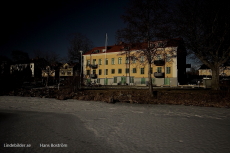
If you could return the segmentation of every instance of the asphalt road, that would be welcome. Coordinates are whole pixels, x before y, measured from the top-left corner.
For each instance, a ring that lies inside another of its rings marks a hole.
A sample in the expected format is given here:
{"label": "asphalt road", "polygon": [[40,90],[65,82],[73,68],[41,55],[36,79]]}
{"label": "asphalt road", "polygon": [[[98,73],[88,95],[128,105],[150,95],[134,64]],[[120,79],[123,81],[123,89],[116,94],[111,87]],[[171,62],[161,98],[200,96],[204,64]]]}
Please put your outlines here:
{"label": "asphalt road", "polygon": [[18,111],[8,111],[0,110],[0,142],[1,146],[0,151],[2,153],[32,152],[30,153],[42,152],[46,153],[49,152],[56,153],[71,152],[84,153],[106,153],[111,152],[105,140],[95,137],[93,133],[85,128],[82,121],[75,116],[67,114],[47,113],[40,112]]}
{"label": "asphalt road", "polygon": [[128,104],[122,103],[110,104],[102,102],[73,100],[73,99],[62,101],[54,99],[31,97],[0,96],[0,153],[20,152],[27,153],[35,152],[58,153],[114,153],[186,153],[230,153],[230,109],[222,108],[198,107],[177,105],[162,105]]}

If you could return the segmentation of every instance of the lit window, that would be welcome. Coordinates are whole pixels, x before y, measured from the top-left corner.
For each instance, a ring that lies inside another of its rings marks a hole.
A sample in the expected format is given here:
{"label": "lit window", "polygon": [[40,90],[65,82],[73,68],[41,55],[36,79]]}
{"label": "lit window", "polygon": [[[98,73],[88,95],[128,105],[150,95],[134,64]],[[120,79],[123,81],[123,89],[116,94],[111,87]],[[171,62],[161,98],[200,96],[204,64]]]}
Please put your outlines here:
{"label": "lit window", "polygon": [[122,64],[122,58],[120,56],[118,59],[118,64]]}
{"label": "lit window", "polygon": [[115,63],[115,59],[113,57],[111,60],[111,64],[114,65]]}
{"label": "lit window", "polygon": [[101,65],[102,65],[102,59],[99,59],[99,60],[98,64]]}
{"label": "lit window", "polygon": [[108,65],[108,58],[106,58],[105,61],[105,65]]}

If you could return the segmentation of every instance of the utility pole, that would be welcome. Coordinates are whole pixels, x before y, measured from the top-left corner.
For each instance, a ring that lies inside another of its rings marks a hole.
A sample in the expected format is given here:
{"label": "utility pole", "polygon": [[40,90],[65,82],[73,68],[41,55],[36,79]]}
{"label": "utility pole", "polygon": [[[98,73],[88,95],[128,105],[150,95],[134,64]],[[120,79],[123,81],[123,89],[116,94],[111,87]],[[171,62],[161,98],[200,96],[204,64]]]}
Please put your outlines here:
{"label": "utility pole", "polygon": [[48,84],[50,72],[50,67],[48,66],[47,65],[46,70],[47,76],[46,87],[48,87]]}
{"label": "utility pole", "polygon": [[79,65],[81,65],[80,78],[80,86],[79,86],[81,90],[81,84],[82,80],[81,82],[82,78],[82,52],[84,51],[79,51],[81,54],[81,64]]}

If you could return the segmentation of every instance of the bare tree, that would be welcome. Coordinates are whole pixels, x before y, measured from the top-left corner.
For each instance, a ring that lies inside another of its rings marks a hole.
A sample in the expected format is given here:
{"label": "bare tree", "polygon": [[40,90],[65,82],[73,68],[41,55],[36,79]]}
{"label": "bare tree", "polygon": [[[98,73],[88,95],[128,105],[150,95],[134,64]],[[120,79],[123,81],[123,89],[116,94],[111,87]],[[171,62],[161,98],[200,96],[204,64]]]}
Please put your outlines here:
{"label": "bare tree", "polygon": [[57,54],[57,53],[52,51],[50,52],[46,52],[38,50],[35,50],[34,53],[34,58],[40,59],[38,58],[43,58],[47,61],[48,61],[50,65],[51,63],[51,65],[60,61],[61,60],[59,54]]}
{"label": "bare tree", "polygon": [[125,42],[129,44],[128,48],[135,48],[140,51],[135,55],[139,57],[141,56],[145,56],[146,61],[149,66],[148,72],[149,84],[149,90],[151,95],[153,96],[152,82],[151,73],[151,66],[154,59],[159,53],[157,47],[151,44],[152,41],[160,38],[171,37],[168,32],[166,36],[165,28],[169,26],[168,13],[166,2],[163,0],[162,1],[156,0],[131,0],[130,3],[126,9],[126,11],[122,18],[126,24],[126,28],[117,31],[117,40]]}
{"label": "bare tree", "polygon": [[29,62],[29,56],[27,52],[22,51],[18,50],[15,50],[11,52],[11,55],[13,62],[20,63],[24,63],[27,62],[25,63]]}
{"label": "bare tree", "polygon": [[186,46],[189,51],[197,57],[198,57],[200,61],[209,67],[212,71],[212,89],[219,90],[219,70],[220,66],[226,62],[230,57],[230,20],[229,16],[230,12],[230,5],[225,1],[219,0],[221,1],[213,0],[181,0],[175,12],[174,17],[175,24],[177,28],[177,32],[179,36],[182,36],[185,41]]}
{"label": "bare tree", "polygon": [[84,51],[82,52],[84,53],[90,50],[93,46],[93,44],[91,40],[90,40],[84,35],[80,33],[75,33],[71,35],[69,39],[70,47],[68,49],[68,55],[69,61],[76,62],[81,62],[81,56],[80,51]]}

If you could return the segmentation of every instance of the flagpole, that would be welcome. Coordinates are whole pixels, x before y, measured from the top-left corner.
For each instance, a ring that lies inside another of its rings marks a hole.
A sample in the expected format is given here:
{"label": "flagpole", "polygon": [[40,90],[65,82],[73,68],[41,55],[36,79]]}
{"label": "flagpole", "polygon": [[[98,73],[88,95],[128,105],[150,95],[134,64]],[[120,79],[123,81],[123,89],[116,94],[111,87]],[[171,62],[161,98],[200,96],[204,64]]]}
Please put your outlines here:
{"label": "flagpole", "polygon": [[107,63],[106,59],[107,45],[107,34],[106,32],[105,43],[105,61],[104,66],[105,64],[104,69],[104,74],[105,78],[104,85],[106,82],[106,68],[105,70],[106,66],[106,61]]}

